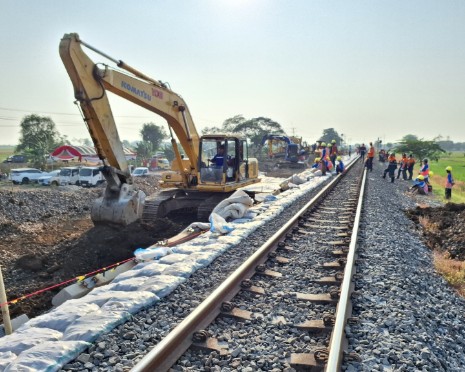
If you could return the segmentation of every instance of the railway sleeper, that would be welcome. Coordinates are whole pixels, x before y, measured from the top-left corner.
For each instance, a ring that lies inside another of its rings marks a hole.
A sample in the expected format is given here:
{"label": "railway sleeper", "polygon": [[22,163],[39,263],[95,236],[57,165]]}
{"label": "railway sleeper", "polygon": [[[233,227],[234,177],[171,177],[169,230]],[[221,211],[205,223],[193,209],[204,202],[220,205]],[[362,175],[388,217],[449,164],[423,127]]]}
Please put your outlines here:
{"label": "railway sleeper", "polygon": [[314,294],[302,293],[297,292],[296,294],[295,292],[296,299],[309,302],[320,304],[337,304],[338,300],[338,297],[334,298],[330,293]]}

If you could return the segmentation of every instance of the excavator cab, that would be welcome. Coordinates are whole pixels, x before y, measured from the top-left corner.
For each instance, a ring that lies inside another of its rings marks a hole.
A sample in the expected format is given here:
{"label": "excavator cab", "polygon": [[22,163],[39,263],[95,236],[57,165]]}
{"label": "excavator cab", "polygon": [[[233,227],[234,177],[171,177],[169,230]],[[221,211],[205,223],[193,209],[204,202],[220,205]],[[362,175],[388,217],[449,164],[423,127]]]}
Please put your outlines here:
{"label": "excavator cab", "polygon": [[199,172],[199,185],[225,185],[229,183],[235,183],[249,178],[248,167],[248,149],[246,140],[236,137],[210,135],[202,137],[200,142]]}

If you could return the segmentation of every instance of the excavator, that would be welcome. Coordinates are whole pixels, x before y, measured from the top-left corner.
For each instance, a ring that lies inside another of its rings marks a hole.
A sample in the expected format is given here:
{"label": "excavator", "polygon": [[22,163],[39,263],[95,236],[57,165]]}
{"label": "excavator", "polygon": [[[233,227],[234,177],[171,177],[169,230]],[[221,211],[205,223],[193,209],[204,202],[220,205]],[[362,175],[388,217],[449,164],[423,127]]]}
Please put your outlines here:
{"label": "excavator", "polygon": [[277,134],[268,134],[263,136],[261,143],[262,147],[266,142],[268,149],[268,156],[266,161],[261,161],[260,164],[267,173],[272,176],[277,169],[282,171],[276,173],[285,176],[291,175],[300,169],[304,170],[307,166],[307,163],[301,159],[306,157],[307,153],[301,146],[299,143],[293,141],[294,137],[289,137],[285,135]]}
{"label": "excavator", "polygon": [[[257,159],[248,157],[248,147],[246,138],[232,134],[216,134],[199,136],[186,103],[180,95],[172,91],[167,84],[149,77],[122,61],[113,58],[81,40],[77,33],[63,35],[59,47],[59,53],[74,88],[74,95],[99,157],[103,162],[102,172],[107,182],[103,196],[94,201],[91,210],[91,217],[94,224],[108,224],[127,225],[139,219],[149,224],[159,218],[170,217],[176,214],[192,213],[197,214],[198,221],[206,221],[211,211],[218,203],[240,188],[259,182]],[[117,95],[166,119],[175,156],[171,171],[167,171],[162,174],[160,184],[161,192],[146,198],[144,193],[135,189],[109,102],[107,91]],[[84,51],[83,46],[114,63],[116,67],[101,63],[94,63]],[[224,153],[222,164],[212,162],[214,155],[221,151]],[[177,146],[176,136],[183,151]]]}

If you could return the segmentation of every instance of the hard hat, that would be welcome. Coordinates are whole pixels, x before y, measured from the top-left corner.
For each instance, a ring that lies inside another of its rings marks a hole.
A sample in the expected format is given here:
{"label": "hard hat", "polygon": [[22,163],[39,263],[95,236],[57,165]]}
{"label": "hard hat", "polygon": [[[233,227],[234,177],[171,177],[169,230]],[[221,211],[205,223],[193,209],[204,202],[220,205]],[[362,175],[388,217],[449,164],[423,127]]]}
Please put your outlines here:
{"label": "hard hat", "polygon": [[336,159],[336,160],[341,161],[342,160],[341,156],[338,156]]}
{"label": "hard hat", "polygon": [[318,157],[316,159],[315,157],[315,162],[318,162],[322,159]]}
{"label": "hard hat", "polygon": [[326,147],[326,143],[324,141],[323,143],[322,141],[321,146]]}
{"label": "hard hat", "polygon": [[329,143],[328,142],[327,147],[331,147],[331,144]]}
{"label": "hard hat", "polygon": [[450,166],[448,166],[444,169],[447,171],[452,171],[452,167]]}
{"label": "hard hat", "polygon": [[424,180],[424,176],[423,175],[419,175],[418,178],[420,180]]}
{"label": "hard hat", "polygon": [[334,139],[330,142],[334,144],[335,142],[336,144],[336,139],[335,141]]}
{"label": "hard hat", "polygon": [[429,171],[429,176],[433,176],[434,175],[433,171]]}

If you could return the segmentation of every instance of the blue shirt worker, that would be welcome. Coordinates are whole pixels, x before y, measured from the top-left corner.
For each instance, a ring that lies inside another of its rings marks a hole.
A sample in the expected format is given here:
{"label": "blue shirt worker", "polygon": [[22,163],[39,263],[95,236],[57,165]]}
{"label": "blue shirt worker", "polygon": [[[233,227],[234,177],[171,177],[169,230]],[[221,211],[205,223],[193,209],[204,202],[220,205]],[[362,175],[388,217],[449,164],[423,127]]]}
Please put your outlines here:
{"label": "blue shirt worker", "polygon": [[447,178],[445,188],[445,198],[449,200],[450,198],[451,200],[452,187],[454,186],[455,182],[452,175],[452,168],[451,166],[447,166],[446,169],[447,174]]}
{"label": "blue shirt worker", "polygon": [[220,145],[218,149],[218,153],[211,159],[211,163],[217,168],[222,168],[224,163],[224,145]]}
{"label": "blue shirt worker", "polygon": [[410,189],[411,192],[417,192],[418,194],[425,195],[428,193],[428,186],[425,181],[425,177],[423,175],[419,175],[414,181],[414,183],[412,187]]}
{"label": "blue shirt worker", "polygon": [[336,174],[339,174],[344,172],[345,168],[343,163],[342,160],[341,156],[339,156],[335,159],[337,160],[336,170]]}

